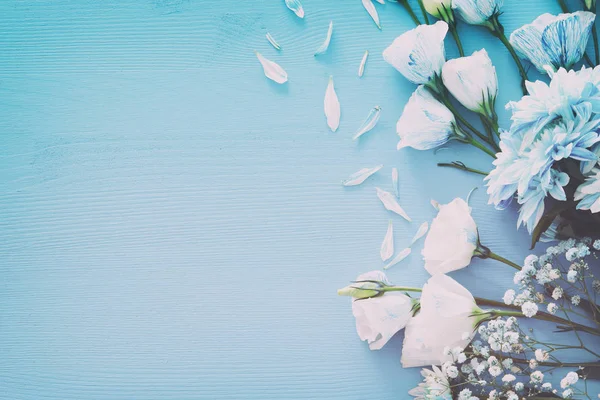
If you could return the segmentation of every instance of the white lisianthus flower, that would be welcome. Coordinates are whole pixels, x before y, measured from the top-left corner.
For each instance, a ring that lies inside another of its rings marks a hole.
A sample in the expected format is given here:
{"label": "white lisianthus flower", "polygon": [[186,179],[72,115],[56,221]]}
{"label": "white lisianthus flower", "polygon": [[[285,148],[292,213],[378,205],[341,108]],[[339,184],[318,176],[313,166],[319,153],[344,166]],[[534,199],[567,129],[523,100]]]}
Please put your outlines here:
{"label": "white lisianthus flower", "polygon": [[503,0],[452,0],[452,8],[457,12],[461,19],[467,23],[473,25],[486,25],[491,18],[499,13],[503,4]]}
{"label": "white lisianthus flower", "polygon": [[546,73],[546,66],[555,71],[562,67],[568,70],[583,57],[595,18],[595,14],[587,11],[577,11],[573,13],[561,14],[554,16],[547,13],[540,16],[532,22],[514,31],[510,36],[510,42],[518,53],[524,58],[528,59],[540,72]]}
{"label": "white lisianthus flower", "polygon": [[460,138],[462,133],[458,130],[454,116],[448,108],[434,98],[428,89],[424,86],[419,86],[411,96],[404,108],[403,112],[397,123],[396,128],[400,140],[397,146],[398,150],[405,147],[410,147],[420,150],[427,150],[435,148],[444,144],[454,137]]}
{"label": "white lisianthus flower", "polygon": [[462,57],[450,60],[445,63],[442,69],[442,77],[444,85],[459,102],[468,109],[474,112],[491,117],[495,115],[494,107],[498,89],[498,82],[495,68],[492,63],[485,49],[474,52],[471,56]]}
{"label": "white lisianthus flower", "polygon": [[352,311],[356,321],[356,330],[361,340],[368,341],[370,350],[379,350],[386,344],[393,335],[405,327],[412,315],[413,299],[400,292],[387,292],[382,294],[376,289],[382,286],[374,282],[389,284],[385,273],[378,271],[372,271],[359,276],[354,284],[338,290],[338,294],[353,296]]}
{"label": "white lisianthus flower", "polygon": [[478,232],[476,224],[470,213],[471,209],[463,199],[457,198],[448,204],[440,206],[438,214],[432,222],[422,250],[422,254],[425,261],[425,268],[431,275],[444,274],[468,266],[478,246]]}
{"label": "white lisianthus flower", "polygon": [[[446,275],[437,275],[431,277],[424,286],[421,296],[421,306],[419,314],[410,320],[406,327],[401,360],[403,367],[411,367],[433,365],[440,365],[448,361],[452,361],[453,353],[444,350],[448,348],[462,350],[467,346],[477,325],[487,316],[477,305],[471,293],[457,282]],[[465,332],[471,335],[464,336]]]}
{"label": "white lisianthus flower", "polygon": [[452,4],[454,0],[423,0],[423,5],[428,13],[433,16],[437,18],[441,19],[445,21],[453,21]]}
{"label": "white lisianthus flower", "polygon": [[452,400],[452,394],[448,380],[443,372],[437,366],[432,366],[432,370],[422,369],[421,374],[424,379],[416,388],[412,389],[408,392],[410,395],[415,397],[415,400],[427,400],[431,399],[444,400]]}
{"label": "white lisianthus flower", "polygon": [[426,84],[435,77],[440,75],[442,67],[445,61],[444,39],[448,30],[447,22],[439,21],[432,25],[421,25],[397,37],[391,45],[384,50],[383,54],[384,60],[390,64],[410,81],[416,84]]}

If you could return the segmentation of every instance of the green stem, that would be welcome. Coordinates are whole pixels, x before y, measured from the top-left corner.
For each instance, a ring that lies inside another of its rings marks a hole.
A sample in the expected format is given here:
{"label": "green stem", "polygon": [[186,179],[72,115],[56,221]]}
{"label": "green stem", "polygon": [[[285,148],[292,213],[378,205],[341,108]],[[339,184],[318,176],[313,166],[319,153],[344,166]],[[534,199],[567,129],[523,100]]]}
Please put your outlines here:
{"label": "green stem", "polygon": [[523,268],[517,264],[507,259],[502,257],[497,254],[490,251],[488,255],[488,257],[501,262],[512,267],[517,270],[521,270]]}
{"label": "green stem", "polygon": [[500,148],[496,142],[495,138],[498,134],[497,122],[495,126],[492,120],[480,114],[481,121],[488,135],[488,141],[493,148],[496,152],[500,152]]}
{"label": "green stem", "polygon": [[391,292],[395,291],[410,292],[422,292],[421,288],[408,287],[394,286],[386,286],[378,290],[385,292]]}
{"label": "green stem", "polygon": [[566,4],[564,0],[558,0],[558,3],[563,13],[569,13],[569,11]]}
{"label": "green stem", "polygon": [[429,24],[429,21],[426,9],[425,8],[423,2],[423,0],[418,0],[418,3],[420,7],[425,23],[425,24]]}
{"label": "green stem", "polygon": [[523,93],[525,96],[527,93],[525,83],[528,79],[527,74],[523,66],[519,57],[516,53],[513,47],[504,33],[504,28],[498,19],[498,15],[495,15],[490,19],[491,25],[488,26],[493,35],[497,37],[503,44],[509,52],[518,68],[522,80],[521,84]]}
{"label": "green stem", "polygon": [[584,52],[584,56],[583,56],[585,61],[589,66],[589,67],[593,68],[595,64],[594,64],[589,56],[585,53]]}
{"label": "green stem", "polygon": [[486,175],[490,174],[483,171],[468,167],[464,164],[462,162],[456,161],[455,162],[449,163],[438,163],[437,166],[442,167],[448,167],[458,169],[464,171],[473,173],[478,174],[484,176],[488,176]]}
{"label": "green stem", "polygon": [[479,149],[489,155],[494,158],[496,158],[496,157],[495,153],[491,150],[485,147],[484,145],[472,138],[471,137],[467,143],[468,143]]}
{"label": "green stem", "polygon": [[455,22],[453,22],[449,24],[449,29],[456,43],[460,57],[464,57],[464,52],[462,44],[458,34],[457,28]]}
{"label": "green stem", "polygon": [[415,13],[414,13],[407,0],[401,0],[399,3],[403,6],[413,21],[417,26],[420,25],[421,25],[421,23]]}

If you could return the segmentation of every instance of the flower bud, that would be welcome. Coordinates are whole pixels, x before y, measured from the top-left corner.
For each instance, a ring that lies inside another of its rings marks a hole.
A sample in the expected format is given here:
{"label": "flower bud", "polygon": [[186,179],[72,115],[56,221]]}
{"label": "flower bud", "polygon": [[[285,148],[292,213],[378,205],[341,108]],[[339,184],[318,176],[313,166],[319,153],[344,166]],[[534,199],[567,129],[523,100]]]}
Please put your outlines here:
{"label": "flower bud", "polygon": [[443,20],[447,22],[453,22],[452,0],[423,0],[423,5],[426,11],[431,15],[435,17]]}

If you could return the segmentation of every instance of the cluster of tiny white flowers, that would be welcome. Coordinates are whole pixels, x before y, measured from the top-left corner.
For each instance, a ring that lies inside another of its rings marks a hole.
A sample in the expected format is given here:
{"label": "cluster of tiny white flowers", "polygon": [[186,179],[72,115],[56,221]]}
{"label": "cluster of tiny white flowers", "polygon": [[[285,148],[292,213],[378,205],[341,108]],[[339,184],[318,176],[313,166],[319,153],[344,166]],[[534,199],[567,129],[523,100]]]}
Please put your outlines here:
{"label": "cluster of tiny white flowers", "polygon": [[[486,324],[481,325],[478,329],[478,333],[483,340],[486,340],[491,350],[505,352],[503,353],[515,352],[515,347],[519,344],[520,338],[518,323],[515,317],[511,317],[506,320],[500,319],[495,319],[490,321]],[[478,351],[481,353],[481,347]]]}
{"label": "cluster of tiny white flowers", "polygon": [[561,389],[565,389],[573,385],[578,382],[579,378],[578,374],[575,372],[570,371],[560,382]]}
{"label": "cluster of tiny white flowers", "polygon": [[527,301],[521,305],[523,314],[527,317],[530,318],[536,315],[538,311],[538,305],[531,301]]}

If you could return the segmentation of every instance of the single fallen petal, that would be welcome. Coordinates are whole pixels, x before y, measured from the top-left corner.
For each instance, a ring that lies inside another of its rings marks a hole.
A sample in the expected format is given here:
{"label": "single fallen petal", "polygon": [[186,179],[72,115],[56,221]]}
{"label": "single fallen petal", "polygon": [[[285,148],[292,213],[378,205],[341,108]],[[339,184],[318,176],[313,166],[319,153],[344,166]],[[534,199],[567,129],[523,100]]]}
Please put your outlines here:
{"label": "single fallen petal", "polygon": [[364,168],[356,172],[351,175],[346,180],[342,181],[343,186],[354,186],[362,184],[365,180],[378,171],[383,167],[383,165],[379,165],[372,168]]}
{"label": "single fallen petal", "polygon": [[259,52],[255,52],[255,53],[263,68],[265,76],[270,79],[280,84],[284,83],[288,80],[288,76],[285,70],[275,62],[269,60],[262,56]]}
{"label": "single fallen petal", "polygon": [[266,37],[269,42],[275,49],[280,50],[281,50],[281,47],[277,42],[272,36],[269,32],[268,34],[267,32]]}
{"label": "single fallen petal", "polygon": [[334,87],[333,78],[334,77],[330,76],[329,81],[324,100],[324,107],[325,115],[327,119],[327,123],[330,129],[334,132],[338,129],[339,125],[341,111],[340,108],[340,104],[336,93]]}
{"label": "single fallen petal", "polygon": [[397,256],[392,259],[388,264],[383,267],[384,270],[386,270],[402,261],[403,260],[411,254],[411,250],[410,248],[406,248],[399,252]]}
{"label": "single fallen petal", "polygon": [[383,204],[386,209],[395,213],[401,216],[405,219],[410,222],[411,219],[402,208],[398,203],[395,197],[390,193],[379,188],[376,188],[377,192],[377,195]]}
{"label": "single fallen petal", "polygon": [[304,17],[304,10],[302,5],[300,1],[298,0],[285,0],[285,3],[287,7],[295,13],[297,17],[302,18]]}
{"label": "single fallen petal", "polygon": [[478,187],[475,187],[472,189],[471,190],[466,198],[466,202],[468,206],[469,204],[469,203],[471,196],[472,195],[474,191],[478,189]]}
{"label": "single fallen petal", "polygon": [[368,132],[374,128],[379,120],[380,116],[381,108],[382,107],[376,106],[369,112],[369,114],[361,126],[358,130],[353,137],[353,141],[357,139],[364,134]]}
{"label": "single fallen petal", "polygon": [[394,251],[393,234],[393,225],[390,219],[388,226],[386,234],[381,246],[380,250],[380,254],[382,261],[386,261],[392,256]]}
{"label": "single fallen petal", "polygon": [[392,182],[394,191],[397,198],[399,198],[399,194],[398,177],[398,172],[397,168],[394,167],[392,170]]}
{"label": "single fallen petal", "polygon": [[377,11],[371,0],[362,0],[362,4],[373,20],[378,28],[381,29],[379,18]]}
{"label": "single fallen petal", "polygon": [[425,223],[421,224],[418,230],[411,241],[410,246],[414,245],[417,241],[425,235],[428,230],[429,226],[428,222],[423,222]]}
{"label": "single fallen petal", "polygon": [[380,4],[385,4],[385,0],[375,0]]}
{"label": "single fallen petal", "polygon": [[368,49],[364,54],[358,69],[358,76],[361,77],[363,76],[365,67],[369,52],[368,53]]}
{"label": "single fallen petal", "polygon": [[432,207],[437,210],[441,209],[440,208],[440,203],[437,201],[433,199],[432,198],[430,202],[432,206]]}
{"label": "single fallen petal", "polygon": [[319,47],[315,53],[315,56],[322,54],[326,52],[329,46],[332,34],[333,28],[333,21],[330,21],[328,30],[326,38],[322,45]]}

